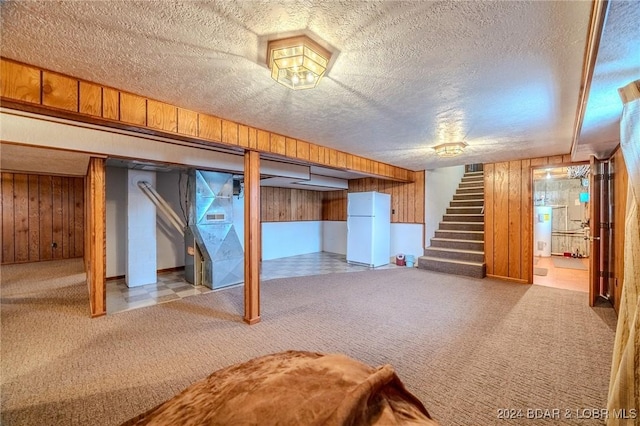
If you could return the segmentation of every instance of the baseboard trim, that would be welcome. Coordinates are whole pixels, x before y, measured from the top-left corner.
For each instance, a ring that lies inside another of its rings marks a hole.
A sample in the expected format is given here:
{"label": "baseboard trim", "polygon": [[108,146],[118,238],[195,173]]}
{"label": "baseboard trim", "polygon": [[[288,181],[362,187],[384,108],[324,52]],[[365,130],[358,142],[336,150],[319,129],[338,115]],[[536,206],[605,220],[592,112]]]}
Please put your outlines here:
{"label": "baseboard trim", "polygon": [[528,280],[524,279],[520,279],[509,277],[500,276],[488,274],[487,273],[486,277],[500,280],[505,281],[507,281],[522,284],[533,284],[528,282]]}

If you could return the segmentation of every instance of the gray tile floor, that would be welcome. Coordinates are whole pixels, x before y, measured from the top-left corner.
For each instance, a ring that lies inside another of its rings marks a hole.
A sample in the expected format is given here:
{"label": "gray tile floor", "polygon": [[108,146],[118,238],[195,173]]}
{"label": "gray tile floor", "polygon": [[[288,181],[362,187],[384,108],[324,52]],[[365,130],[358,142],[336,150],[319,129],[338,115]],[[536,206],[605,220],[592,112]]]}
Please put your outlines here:
{"label": "gray tile floor", "polygon": [[[178,271],[159,274],[157,283],[131,288],[127,287],[124,279],[107,281],[107,314],[125,311],[167,302],[190,296],[207,293],[214,290],[207,287],[192,285],[184,281],[184,271]],[[262,261],[261,280],[265,281],[273,279],[290,277],[361,271],[372,269],[364,266],[347,264],[345,255],[322,252]],[[397,268],[396,264],[390,264],[375,269]]]}

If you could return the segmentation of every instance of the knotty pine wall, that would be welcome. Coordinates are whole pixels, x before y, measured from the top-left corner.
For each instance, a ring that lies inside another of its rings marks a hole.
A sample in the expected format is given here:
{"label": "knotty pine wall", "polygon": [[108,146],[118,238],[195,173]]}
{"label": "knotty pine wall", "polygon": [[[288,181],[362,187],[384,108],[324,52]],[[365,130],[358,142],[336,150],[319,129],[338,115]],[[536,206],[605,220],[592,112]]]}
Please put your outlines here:
{"label": "knotty pine wall", "polygon": [[532,208],[532,168],[548,165],[557,166],[571,163],[570,155],[545,157],[504,162],[484,164],[485,218],[485,258],[487,266],[487,275],[527,283],[533,283],[532,251],[533,237]]}
{"label": "knotty pine wall", "polygon": [[[0,263],[5,264],[32,262],[80,257],[84,255],[84,178],[12,173],[1,173],[1,192],[0,213],[2,225],[2,247]],[[55,243],[57,247],[51,247]]]}

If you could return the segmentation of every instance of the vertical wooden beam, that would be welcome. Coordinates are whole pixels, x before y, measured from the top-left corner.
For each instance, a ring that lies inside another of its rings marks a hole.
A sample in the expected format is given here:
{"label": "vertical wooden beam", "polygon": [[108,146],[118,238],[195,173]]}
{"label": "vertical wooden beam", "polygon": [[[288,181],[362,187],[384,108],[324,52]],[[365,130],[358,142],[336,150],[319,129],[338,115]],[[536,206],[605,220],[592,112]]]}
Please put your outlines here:
{"label": "vertical wooden beam", "polygon": [[509,248],[508,259],[508,277],[512,278],[521,279],[522,241],[522,236],[524,232],[522,228],[522,216],[521,201],[524,194],[522,194],[522,165],[520,160],[509,162],[508,183],[508,244]]}
{"label": "vertical wooden beam", "polygon": [[522,187],[521,192],[522,196],[521,200],[522,224],[522,249],[521,278],[527,280],[527,283],[533,283],[533,224],[532,207],[533,203],[532,184],[532,178],[530,164],[530,159],[521,160],[521,169]]}
{"label": "vertical wooden beam", "polygon": [[89,290],[89,294],[91,317],[98,317],[106,314],[106,211],[105,172],[105,159],[91,157],[86,182],[86,190],[87,212],[85,232],[89,235],[84,239],[88,245],[85,250],[87,262],[87,282]]}
{"label": "vertical wooden beam", "polygon": [[494,219],[495,219],[493,232],[494,270],[494,274],[503,277],[508,277],[509,250],[508,227],[508,211],[509,207],[508,198],[508,182],[509,162],[501,162],[495,164],[494,179]]}
{"label": "vertical wooden beam", "polygon": [[495,164],[484,164],[484,196],[485,202],[484,219],[485,223],[484,227],[486,272],[489,276],[494,274],[494,200]]}
{"label": "vertical wooden beam", "polygon": [[12,263],[15,261],[14,232],[14,175],[11,173],[2,173],[2,240],[1,263]]}
{"label": "vertical wooden beam", "polygon": [[258,151],[246,150],[244,161],[244,188],[245,192],[244,219],[244,247],[245,251],[244,268],[244,321],[250,325],[260,322],[260,269],[261,247],[260,198],[260,155]]}

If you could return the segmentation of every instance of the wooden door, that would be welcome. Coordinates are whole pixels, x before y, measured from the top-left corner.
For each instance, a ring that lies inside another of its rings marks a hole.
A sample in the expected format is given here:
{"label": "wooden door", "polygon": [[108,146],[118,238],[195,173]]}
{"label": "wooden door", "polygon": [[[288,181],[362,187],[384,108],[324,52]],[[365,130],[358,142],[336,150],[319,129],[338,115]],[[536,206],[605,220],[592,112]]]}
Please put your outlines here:
{"label": "wooden door", "polygon": [[590,232],[589,236],[590,244],[589,269],[589,305],[594,306],[598,298],[602,294],[601,265],[602,258],[600,225],[601,223],[601,210],[602,184],[604,175],[602,169],[603,166],[601,161],[592,156],[590,162],[591,166],[590,183],[590,218],[589,216]]}

